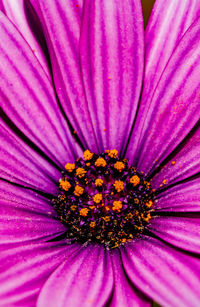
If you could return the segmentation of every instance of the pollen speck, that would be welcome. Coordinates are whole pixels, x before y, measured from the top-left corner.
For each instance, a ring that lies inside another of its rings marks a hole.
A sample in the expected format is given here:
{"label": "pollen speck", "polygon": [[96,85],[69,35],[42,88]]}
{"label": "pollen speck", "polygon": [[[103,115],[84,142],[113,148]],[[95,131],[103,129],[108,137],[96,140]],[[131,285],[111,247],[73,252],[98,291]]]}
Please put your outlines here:
{"label": "pollen speck", "polygon": [[173,161],[171,163],[172,165],[176,165],[174,164],[177,162]]}
{"label": "pollen speck", "polygon": [[164,184],[168,183],[167,182],[167,180],[165,179],[161,182]]}

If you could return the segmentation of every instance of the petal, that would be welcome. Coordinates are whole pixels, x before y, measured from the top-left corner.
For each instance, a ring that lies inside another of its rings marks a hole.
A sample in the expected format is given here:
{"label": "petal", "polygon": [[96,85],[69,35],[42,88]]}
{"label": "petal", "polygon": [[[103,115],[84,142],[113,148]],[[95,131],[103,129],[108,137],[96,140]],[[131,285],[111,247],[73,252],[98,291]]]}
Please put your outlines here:
{"label": "petal", "polygon": [[111,257],[113,265],[114,275],[114,293],[113,291],[112,299],[109,306],[112,307],[120,306],[127,307],[142,307],[149,306],[149,307],[152,305],[150,300],[132,284],[125,274],[122,263],[120,257],[120,255],[118,251],[113,251]]}
{"label": "petal", "polygon": [[[191,25],[200,14],[200,3],[196,0],[171,0],[166,4],[166,0],[157,0],[154,5],[145,34],[145,63],[146,63],[144,80],[143,97],[146,102],[145,96],[150,101],[157,84],[162,73],[173,51],[184,34]],[[142,104],[141,108],[145,106]]]}
{"label": "petal", "polygon": [[194,175],[200,172],[200,123],[199,121],[197,128],[192,131],[191,136],[190,134],[179,148],[181,149],[177,148],[176,153],[169,159],[168,163],[165,164],[163,168],[159,169],[159,171],[153,178],[152,184],[155,188],[159,187],[163,180],[165,180],[166,184],[172,184],[185,179]]}
{"label": "petal", "polygon": [[93,127],[88,109],[88,105],[85,96],[80,68],[79,51],[79,42],[83,1],[84,0],[68,0],[52,1],[48,2],[44,0],[30,0],[37,13],[42,23],[45,37],[46,39],[51,61],[53,72],[53,76],[58,97],[61,103],[66,115],[84,146],[87,147],[96,152],[98,151],[95,134],[94,135]]}
{"label": "petal", "polygon": [[22,244],[17,245],[13,248],[7,248],[5,249],[1,248],[0,259],[0,283],[1,287],[0,296],[0,306],[36,306],[36,300],[42,286],[55,269],[68,257],[80,247],[76,245],[67,246],[65,243],[51,242],[53,243],[45,243],[41,244],[31,243],[20,245]]}
{"label": "petal", "polygon": [[[0,244],[3,244],[15,242],[24,242],[30,240],[40,241],[49,240],[65,232],[66,228],[60,221],[56,216],[51,207],[48,201],[41,197],[31,191],[24,191],[21,187],[21,189],[2,182],[0,182],[1,186],[0,191],[4,188],[6,189],[6,193],[2,193],[2,197],[0,201]],[[45,209],[41,213],[40,207],[42,204]],[[22,196],[23,200],[21,202],[20,195],[20,189],[22,192]],[[30,192],[30,198],[27,196]],[[14,192],[17,192],[16,197]]]}
{"label": "petal", "polygon": [[60,166],[66,164],[66,159],[73,160],[77,155],[76,146],[70,132],[67,124],[62,116],[55,98],[53,88],[46,76],[42,68],[28,45],[7,18],[0,12],[0,92],[1,106],[6,114],[15,125],[19,129],[47,155],[51,159]]}
{"label": "petal", "polygon": [[140,290],[163,306],[173,307],[182,306],[186,306],[199,307],[199,287],[200,265],[200,260],[195,258],[168,246],[161,242],[153,238],[145,237],[144,240],[139,239],[139,240],[127,246],[122,254],[122,258],[125,270],[131,280]]}
{"label": "petal", "polygon": [[35,15],[28,1],[20,0],[15,1],[9,0],[2,0],[2,8],[0,8],[6,15],[15,25],[19,31],[24,37],[29,44],[36,57],[37,57],[49,79],[50,77],[50,72],[48,66],[47,60],[44,53],[45,46],[44,45],[44,39],[40,27],[39,20],[37,20]]}
{"label": "petal", "polygon": [[84,10],[80,46],[80,55],[83,78],[87,98],[92,119],[95,124],[94,128],[100,142],[101,150],[109,148],[115,148],[122,151],[126,146],[136,111],[141,89],[143,73],[143,59],[144,51],[143,28],[143,22],[142,11],[140,1],[135,0],[131,1],[114,1],[100,0],[94,1],[86,0],[84,3]]}
{"label": "petal", "polygon": [[155,210],[157,211],[178,212],[199,212],[200,210],[200,178],[196,179],[188,182],[182,183],[167,190],[156,196],[155,205]]}
{"label": "petal", "polygon": [[56,195],[58,192],[58,188],[57,184],[61,174],[58,170],[45,160],[32,149],[24,143],[21,139],[16,136],[14,132],[10,129],[0,120],[0,149],[1,153],[0,158],[0,177],[10,181],[37,189],[52,194]]}
{"label": "petal", "polygon": [[45,284],[39,296],[37,307],[47,306],[51,307],[56,305],[57,307],[66,306],[71,306],[75,307],[84,306],[104,306],[108,300],[112,290],[113,284],[112,267],[109,254],[104,249],[102,246],[88,246],[82,250],[73,257],[64,262],[50,277]]}
{"label": "petal", "polygon": [[162,162],[181,142],[189,133],[196,124],[199,119],[200,104],[199,103],[199,83],[200,55],[199,57],[200,49],[199,41],[200,37],[200,19],[198,19],[190,28],[180,42],[172,56],[163,74],[155,91],[148,110],[148,114],[145,114],[145,121],[144,126],[140,115],[138,113],[138,120],[141,121],[142,128],[136,125],[131,139],[129,143],[128,155],[134,163],[140,169],[147,173]]}
{"label": "petal", "polygon": [[181,248],[195,253],[200,253],[200,218],[194,216],[190,217],[186,217],[174,216],[157,216],[151,219],[148,229],[165,241]]}

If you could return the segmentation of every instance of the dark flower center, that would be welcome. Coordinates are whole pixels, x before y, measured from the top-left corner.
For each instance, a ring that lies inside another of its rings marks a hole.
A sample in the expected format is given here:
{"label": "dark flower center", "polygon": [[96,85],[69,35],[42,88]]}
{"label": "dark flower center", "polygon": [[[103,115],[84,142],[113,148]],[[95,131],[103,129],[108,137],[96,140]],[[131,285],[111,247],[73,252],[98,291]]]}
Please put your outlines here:
{"label": "dark flower center", "polygon": [[53,199],[53,205],[63,224],[67,226],[66,237],[83,243],[88,242],[95,242],[102,243],[108,248],[114,248],[131,240],[144,231],[145,227],[151,218],[151,214],[153,203],[153,194],[151,186],[149,182],[145,181],[143,174],[138,172],[134,167],[130,166],[127,159],[119,159],[117,150],[106,150],[105,153],[98,155],[86,150],[84,153],[84,159],[78,158],[74,164],[68,163],[66,164],[62,179],[60,179],[60,193],[56,199]]}

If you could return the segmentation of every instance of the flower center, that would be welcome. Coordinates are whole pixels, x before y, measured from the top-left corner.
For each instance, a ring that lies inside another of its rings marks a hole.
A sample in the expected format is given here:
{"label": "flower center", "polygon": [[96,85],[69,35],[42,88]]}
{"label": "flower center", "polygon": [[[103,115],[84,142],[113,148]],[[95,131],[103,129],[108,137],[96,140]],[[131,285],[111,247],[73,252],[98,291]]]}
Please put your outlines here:
{"label": "flower center", "polygon": [[131,240],[143,232],[147,224],[151,218],[151,214],[153,203],[153,194],[151,186],[149,182],[145,181],[143,174],[138,172],[134,167],[130,166],[128,160],[119,158],[117,150],[106,150],[105,153],[98,155],[86,150],[84,153],[84,159],[80,158],[73,164],[69,163],[66,164],[62,179],[60,179],[60,193],[56,199],[53,199],[53,204],[63,224],[67,226],[66,237],[83,243],[88,242],[93,242],[102,243],[108,248],[114,248]]}

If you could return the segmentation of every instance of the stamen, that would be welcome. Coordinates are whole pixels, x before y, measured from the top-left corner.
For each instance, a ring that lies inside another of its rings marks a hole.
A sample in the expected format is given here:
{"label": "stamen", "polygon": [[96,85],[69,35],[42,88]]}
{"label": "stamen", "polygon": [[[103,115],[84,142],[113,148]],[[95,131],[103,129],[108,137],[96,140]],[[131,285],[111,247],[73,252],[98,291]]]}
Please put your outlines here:
{"label": "stamen", "polygon": [[102,201],[102,194],[98,194],[100,193],[96,194],[93,198],[93,201],[98,204]]}
{"label": "stamen", "polygon": [[140,178],[136,175],[132,176],[130,179],[130,183],[134,184],[133,185],[133,186],[137,186],[140,182]]}
{"label": "stamen", "polygon": [[92,159],[94,154],[88,150],[87,149],[84,153],[84,159],[87,161]]}
{"label": "stamen", "polygon": [[120,180],[116,180],[114,184],[114,186],[117,192],[120,192],[124,190],[124,182]]}
{"label": "stamen", "polygon": [[106,163],[105,159],[101,158],[98,158],[95,163],[96,166],[99,167],[105,167],[107,163]]}
{"label": "stamen", "polygon": [[114,168],[118,170],[120,172],[122,172],[124,170],[125,166],[123,162],[118,161],[118,163],[117,161],[114,165]]}
{"label": "stamen", "polygon": [[77,168],[76,171],[76,175],[80,178],[84,177],[87,172],[85,169],[81,168]]}
{"label": "stamen", "polygon": [[62,179],[60,182],[60,186],[61,186],[63,190],[67,191],[71,188],[71,184],[69,183],[70,182],[65,179]]}
{"label": "stamen", "polygon": [[68,163],[65,165],[65,169],[69,172],[73,172],[73,171],[75,168],[75,163]]}

